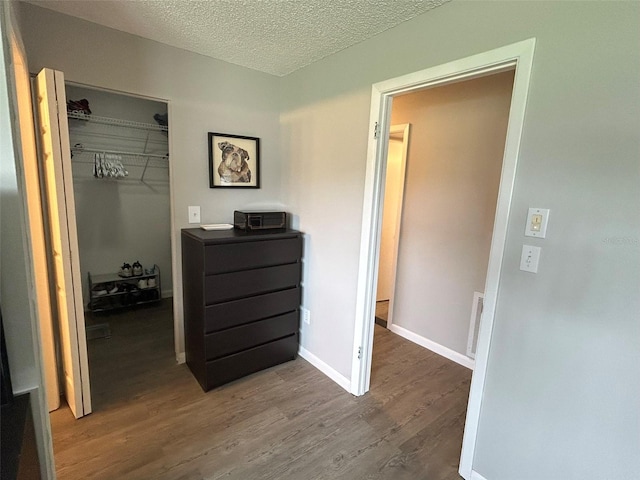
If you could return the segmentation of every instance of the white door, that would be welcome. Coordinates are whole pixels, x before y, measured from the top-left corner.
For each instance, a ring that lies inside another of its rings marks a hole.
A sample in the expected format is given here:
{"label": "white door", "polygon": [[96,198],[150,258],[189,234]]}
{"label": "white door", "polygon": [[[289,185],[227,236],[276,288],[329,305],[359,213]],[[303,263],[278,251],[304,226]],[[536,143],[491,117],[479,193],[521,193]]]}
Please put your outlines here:
{"label": "white door", "polygon": [[396,264],[398,252],[398,245],[403,196],[409,126],[407,123],[403,125],[395,125],[390,128],[386,166],[386,173],[383,209],[380,250],[376,300],[380,301],[391,300],[393,296],[396,272]]}
{"label": "white door", "polygon": [[44,68],[38,75],[36,81],[37,109],[39,116],[39,142],[46,186],[46,199],[53,258],[59,327],[64,376],[64,388],[67,401],[75,417],[78,418],[91,413],[91,404],[88,361],[78,248],[69,141],[63,73]]}

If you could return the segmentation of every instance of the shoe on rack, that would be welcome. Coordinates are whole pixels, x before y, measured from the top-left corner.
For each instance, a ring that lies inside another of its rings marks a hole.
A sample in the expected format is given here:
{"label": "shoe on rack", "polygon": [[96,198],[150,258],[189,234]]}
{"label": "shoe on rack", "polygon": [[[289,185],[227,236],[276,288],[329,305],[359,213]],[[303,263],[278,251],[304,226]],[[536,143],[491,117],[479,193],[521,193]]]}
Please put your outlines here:
{"label": "shoe on rack", "polygon": [[108,293],[106,289],[102,286],[96,286],[98,287],[94,287],[92,291],[92,296],[96,297],[97,296],[102,296],[107,294]]}
{"label": "shoe on rack", "polygon": [[156,278],[153,277],[148,279],[147,284],[149,288],[154,288],[157,286],[156,282]]}
{"label": "shoe on rack", "polygon": [[132,276],[132,274],[131,265],[127,263],[124,263],[120,269],[118,275],[121,277],[127,278]]}
{"label": "shoe on rack", "polygon": [[147,279],[140,279],[137,285],[139,289],[145,289],[149,286],[148,285]]}
{"label": "shoe on rack", "polygon": [[133,276],[141,276],[143,273],[143,268],[139,261],[137,261],[133,264],[132,268],[132,272]]}
{"label": "shoe on rack", "polygon": [[111,294],[118,292],[118,285],[114,284],[109,284],[108,286],[107,284],[108,293]]}
{"label": "shoe on rack", "polygon": [[166,113],[164,114],[154,114],[153,119],[161,126],[168,126],[168,114]]}
{"label": "shoe on rack", "polygon": [[76,100],[78,101],[70,100],[67,101],[67,111],[71,113],[75,113],[83,115],[91,115],[91,111],[89,107],[89,103],[87,99]]}

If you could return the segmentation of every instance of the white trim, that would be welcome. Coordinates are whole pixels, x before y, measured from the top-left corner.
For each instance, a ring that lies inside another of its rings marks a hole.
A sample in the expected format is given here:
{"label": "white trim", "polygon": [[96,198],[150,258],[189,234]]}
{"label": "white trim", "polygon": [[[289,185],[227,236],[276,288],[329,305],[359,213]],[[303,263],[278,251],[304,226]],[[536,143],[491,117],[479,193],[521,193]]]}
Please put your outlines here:
{"label": "white trim", "polygon": [[475,365],[473,359],[451,349],[419,335],[411,331],[397,325],[388,326],[389,330],[410,341],[465,367],[473,370]]}
{"label": "white trim", "polygon": [[[373,340],[373,320],[375,313],[375,281],[377,277],[381,207],[381,172],[388,141],[388,133],[393,96],[414,90],[461,81],[497,73],[515,68],[515,73],[502,170],[485,289],[484,312],[479,330],[474,374],[472,378],[459,471],[464,478],[469,479],[471,475],[494,316],[516,169],[532,66],[535,43],[533,38],[490,51],[382,82],[373,85],[370,112],[370,131],[366,164],[361,239],[352,358],[351,391],[354,395],[363,395],[369,388]],[[379,126],[378,139],[373,136],[376,122]]]}
{"label": "white trim", "polygon": [[[381,94],[376,83],[372,88],[372,100],[370,110],[370,129],[365,176],[362,229],[357,291],[356,296],[356,313],[352,356],[351,393],[357,396],[362,395],[369,390],[372,355],[373,333],[373,320],[375,316],[375,287],[378,274],[378,262],[381,218],[382,212],[380,194],[386,158],[382,158],[388,150],[388,128],[391,112],[391,96]],[[381,128],[376,139],[375,132],[379,120]]]}
{"label": "white trim", "polygon": [[186,363],[186,353],[184,352],[180,352],[182,353],[176,353],[176,360],[177,364],[182,364]]}
{"label": "white trim", "polygon": [[348,392],[350,392],[351,387],[351,383],[349,380],[309,351],[300,346],[299,349],[299,355],[308,362],[323,373]]}
{"label": "white trim", "polygon": [[472,470],[471,473],[469,480],[487,480],[486,478],[478,473],[474,470]]}
{"label": "white trim", "polygon": [[[175,206],[176,202],[175,194],[176,162],[169,162],[169,193],[170,215],[171,268],[172,285],[174,332],[174,351],[179,364],[186,362],[184,334],[183,304],[182,285],[182,277],[177,276],[182,273],[181,260],[181,239],[179,225]],[[175,158],[173,149],[175,143],[173,138],[175,134],[175,129],[170,128],[168,134],[168,144],[169,158]],[[173,105],[171,100],[166,99],[169,125],[173,120]]]}

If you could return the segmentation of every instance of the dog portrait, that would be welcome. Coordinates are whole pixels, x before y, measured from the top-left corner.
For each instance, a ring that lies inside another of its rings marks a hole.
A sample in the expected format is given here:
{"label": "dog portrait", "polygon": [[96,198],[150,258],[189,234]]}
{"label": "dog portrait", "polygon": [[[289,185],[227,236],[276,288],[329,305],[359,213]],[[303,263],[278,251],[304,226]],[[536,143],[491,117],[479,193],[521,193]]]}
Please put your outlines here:
{"label": "dog portrait", "polygon": [[223,188],[227,187],[238,188],[259,188],[259,138],[225,134],[213,133],[209,132],[209,160],[210,188]]}
{"label": "dog portrait", "polygon": [[248,183],[251,179],[251,171],[248,164],[250,157],[246,150],[228,142],[221,142],[217,144],[222,153],[222,157],[218,169],[218,173],[223,182],[241,182]]}

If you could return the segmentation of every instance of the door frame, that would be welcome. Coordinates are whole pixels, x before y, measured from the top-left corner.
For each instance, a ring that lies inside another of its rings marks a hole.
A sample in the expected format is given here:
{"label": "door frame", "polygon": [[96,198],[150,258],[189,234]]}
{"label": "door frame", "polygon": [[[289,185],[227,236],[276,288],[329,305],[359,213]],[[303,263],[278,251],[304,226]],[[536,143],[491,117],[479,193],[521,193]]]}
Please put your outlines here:
{"label": "door frame", "polygon": [[[404,192],[406,173],[406,165],[408,153],[408,148],[410,132],[410,123],[391,125],[389,129],[389,134],[387,138],[394,134],[402,133],[403,137],[402,153],[400,171],[400,181],[399,198],[397,207],[394,240],[391,254],[393,258],[393,262],[391,270],[390,287],[390,294],[387,318],[387,328],[390,328],[393,322],[393,310],[395,294],[397,273],[397,263],[399,248],[400,231],[401,227],[404,198]],[[386,168],[388,160],[388,152],[385,157],[382,187],[381,196],[381,216],[384,210],[384,205],[386,178]],[[381,221],[381,228],[383,226]]]}
{"label": "door frame", "polygon": [[370,115],[372,133],[368,142],[357,293],[351,378],[351,394],[362,395],[369,390],[372,358],[376,287],[380,241],[383,186],[392,102],[394,95],[471,79],[515,69],[514,80],[499,191],[486,280],[484,312],[479,331],[475,365],[471,383],[460,463],[459,472],[466,480],[471,477],[492,331],[510,209],[530,81],[535,45],[535,37],[520,42],[378,83],[373,85]]}

